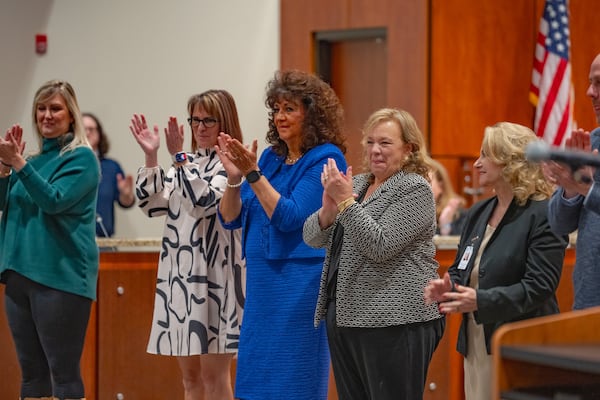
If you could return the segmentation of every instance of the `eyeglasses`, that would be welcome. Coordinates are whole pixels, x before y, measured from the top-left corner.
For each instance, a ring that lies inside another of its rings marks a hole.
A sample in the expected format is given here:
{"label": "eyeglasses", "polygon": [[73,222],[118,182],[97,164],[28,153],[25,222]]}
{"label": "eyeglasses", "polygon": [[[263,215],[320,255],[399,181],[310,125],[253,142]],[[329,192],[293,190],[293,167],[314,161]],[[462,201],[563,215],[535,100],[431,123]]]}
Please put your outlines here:
{"label": "eyeglasses", "polygon": [[196,117],[191,117],[187,119],[188,123],[193,127],[197,127],[201,122],[206,128],[210,128],[214,126],[215,126],[218,121],[213,117],[207,117],[203,119]]}

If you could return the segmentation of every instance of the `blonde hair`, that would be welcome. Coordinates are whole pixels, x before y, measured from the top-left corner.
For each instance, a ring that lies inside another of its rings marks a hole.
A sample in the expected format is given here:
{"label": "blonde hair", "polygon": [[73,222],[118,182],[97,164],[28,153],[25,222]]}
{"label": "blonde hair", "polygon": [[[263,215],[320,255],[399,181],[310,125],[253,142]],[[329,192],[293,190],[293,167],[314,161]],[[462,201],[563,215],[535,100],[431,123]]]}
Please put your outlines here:
{"label": "blonde hair", "polygon": [[404,110],[389,108],[382,108],[371,114],[365,123],[363,128],[362,143],[365,155],[364,158],[364,167],[367,172],[369,169],[366,154],[366,142],[368,134],[379,124],[390,121],[395,123],[399,128],[401,137],[403,142],[410,145],[411,149],[410,153],[401,165],[398,165],[398,170],[402,170],[406,172],[412,172],[423,176],[426,180],[430,180],[429,174],[431,162],[431,159],[427,153],[424,138],[415,120],[410,113]]}
{"label": "blonde hair", "polygon": [[493,162],[503,167],[502,176],[511,186],[516,200],[519,205],[523,205],[530,198],[534,200],[541,200],[549,198],[552,193],[552,187],[543,174],[540,164],[526,159],[525,152],[527,145],[532,142],[540,140],[530,128],[518,124],[507,122],[500,122],[494,125],[485,127],[482,145],[482,153]]}
{"label": "blonde hair", "polygon": [[61,95],[65,102],[72,121],[68,130],[73,133],[74,137],[66,146],[61,149],[61,154],[67,151],[71,151],[80,146],[90,147],[84,128],[80,109],[77,100],[75,92],[72,86],[68,82],[59,80],[50,80],[42,85],[36,92],[34,96],[32,114],[33,124],[36,130],[40,151],[43,144],[43,137],[39,129],[37,122],[37,108],[38,104],[48,101],[52,97],[57,94]]}
{"label": "blonde hair", "polygon": [[438,181],[441,189],[441,194],[439,200],[436,198],[436,215],[438,219],[443,210],[453,198],[458,198],[460,201],[460,206],[464,207],[466,203],[466,200],[455,192],[452,182],[445,167],[439,162],[431,158],[430,163],[432,180]]}

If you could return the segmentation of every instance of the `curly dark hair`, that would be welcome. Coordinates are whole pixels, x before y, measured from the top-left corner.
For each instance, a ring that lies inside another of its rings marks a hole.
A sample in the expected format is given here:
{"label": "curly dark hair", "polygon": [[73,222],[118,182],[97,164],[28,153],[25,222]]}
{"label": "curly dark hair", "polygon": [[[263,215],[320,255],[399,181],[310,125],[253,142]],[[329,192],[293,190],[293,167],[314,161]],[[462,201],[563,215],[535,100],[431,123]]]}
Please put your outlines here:
{"label": "curly dark hair", "polygon": [[269,110],[269,129],[265,140],[272,146],[274,152],[281,156],[288,156],[287,144],[280,138],[274,122],[274,112],[275,104],[283,100],[301,103],[305,109],[305,117],[303,123],[303,136],[300,151],[304,153],[320,144],[331,143],[337,146],[344,154],[346,150],[346,138],[343,131],[344,119],[343,108],[334,90],[325,82],[315,75],[297,70],[276,71],[273,79],[268,82],[266,90],[266,98],[265,103]]}
{"label": "curly dark hair", "polygon": [[100,159],[103,159],[108,152],[110,147],[110,143],[108,138],[103,129],[103,127],[99,119],[93,113],[89,112],[83,112],[81,117],[88,117],[94,120],[97,126],[98,138],[98,154]]}

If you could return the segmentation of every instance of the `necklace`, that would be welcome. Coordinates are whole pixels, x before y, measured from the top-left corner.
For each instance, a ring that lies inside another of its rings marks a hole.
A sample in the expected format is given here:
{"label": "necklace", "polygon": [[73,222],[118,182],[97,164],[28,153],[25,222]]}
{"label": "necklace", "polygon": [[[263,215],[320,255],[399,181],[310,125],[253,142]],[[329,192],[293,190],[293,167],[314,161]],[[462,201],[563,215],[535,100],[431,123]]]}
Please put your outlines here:
{"label": "necklace", "polygon": [[295,158],[291,158],[288,154],[288,156],[286,156],[286,161],[285,159],[286,164],[292,165],[296,163],[302,156],[304,154],[300,154],[299,156]]}

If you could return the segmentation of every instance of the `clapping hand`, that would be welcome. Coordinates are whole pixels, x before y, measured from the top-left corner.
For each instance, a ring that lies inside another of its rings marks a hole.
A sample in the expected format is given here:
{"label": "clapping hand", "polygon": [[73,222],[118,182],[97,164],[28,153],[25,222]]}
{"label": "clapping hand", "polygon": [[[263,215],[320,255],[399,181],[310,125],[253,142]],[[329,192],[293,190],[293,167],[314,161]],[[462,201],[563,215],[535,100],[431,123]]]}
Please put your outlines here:
{"label": "clapping hand", "polygon": [[13,166],[16,162],[16,158],[22,156],[25,146],[25,142],[22,142],[22,128],[17,124],[7,130],[4,138],[0,138],[0,161],[6,166]]}
{"label": "clapping hand", "polygon": [[152,132],[148,127],[144,114],[134,114],[131,120],[130,129],[135,139],[143,150],[145,154],[156,154],[160,145],[159,130],[158,126],[155,125]]}
{"label": "clapping hand", "polygon": [[169,154],[173,155],[177,153],[182,151],[183,147],[184,139],[184,129],[183,125],[178,125],[176,117],[170,117],[168,123],[167,128],[164,129],[166,143]]}
{"label": "clapping hand", "polygon": [[124,177],[121,173],[116,175],[117,182],[117,186],[119,193],[119,200],[123,206],[131,206],[135,202],[134,191],[134,185],[133,176],[130,174]]}
{"label": "clapping hand", "polygon": [[243,177],[251,171],[258,169],[257,162],[257,141],[254,139],[251,146],[246,146],[226,133],[220,132],[218,139],[218,143],[215,148],[220,159],[226,171],[231,183],[239,182]]}
{"label": "clapping hand", "polygon": [[[580,194],[585,196],[590,189],[593,172],[593,168],[588,166],[580,168],[575,172],[569,165],[559,162],[549,161],[542,164],[542,170],[547,180],[551,183],[562,187],[567,198],[570,198]],[[565,141],[565,145],[567,148],[578,151],[591,151],[590,133],[582,129],[573,130],[571,137]]]}

